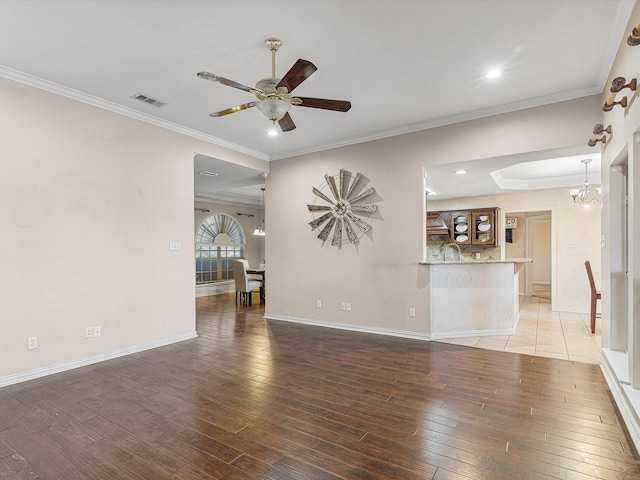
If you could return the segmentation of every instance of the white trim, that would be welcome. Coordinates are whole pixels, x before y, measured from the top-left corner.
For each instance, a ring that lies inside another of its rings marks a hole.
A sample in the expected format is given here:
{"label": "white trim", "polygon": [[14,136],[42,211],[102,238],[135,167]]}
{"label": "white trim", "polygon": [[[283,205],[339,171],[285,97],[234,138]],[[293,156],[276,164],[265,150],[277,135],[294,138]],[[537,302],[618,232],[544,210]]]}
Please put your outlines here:
{"label": "white trim", "polygon": [[640,449],[640,390],[634,389],[618,380],[614,368],[609,362],[611,354],[615,354],[619,352],[612,352],[604,348],[602,354],[603,362],[599,365],[612,394],[614,400],[622,416],[636,449]]}
{"label": "white trim", "polygon": [[290,151],[279,155],[272,155],[251,149],[244,146],[221,139],[118,104],[5,66],[0,65],[0,76],[24,84],[139,120],[153,125],[260,159],[268,161],[289,158],[368,142],[434,128],[488,117],[585,97],[600,94],[603,89],[598,87],[590,87],[527,100],[462,114],[452,115],[434,120],[430,120],[387,130],[343,139],[332,143]]}
{"label": "white trim", "polygon": [[59,95],[87,104],[141,121],[193,138],[238,152],[263,160],[269,160],[269,155],[192,129],[133,109],[53,82],[0,65],[0,76],[27,85]]}
{"label": "white trim", "polygon": [[517,324],[516,327],[503,329],[488,329],[478,330],[447,332],[439,332],[431,335],[431,340],[436,340],[458,338],[492,336],[503,336],[514,335],[516,330]]}
{"label": "white trim", "polygon": [[11,385],[74,369],[117,358],[168,345],[195,338],[197,337],[197,332],[193,331],[187,333],[142,344],[136,345],[122,349],[81,359],[28,371],[0,378],[0,387]]}
{"label": "white trim", "polygon": [[607,364],[608,368],[610,369],[617,381],[623,384],[630,384],[629,370],[628,365],[629,361],[627,352],[613,351],[607,348],[602,348],[602,355]]}
{"label": "white trim", "polygon": [[[500,209],[499,215],[500,217],[500,225],[504,225],[506,216],[519,213],[542,212],[546,213],[530,217],[525,216],[527,235],[525,239],[526,257],[531,258],[530,236],[531,230],[529,223],[530,219],[542,219],[546,217],[550,217],[551,229],[551,311],[558,311],[557,306],[557,290],[556,267],[556,214],[555,207],[541,207],[537,208],[510,208]],[[531,274],[530,264],[524,264],[525,272],[525,296],[531,296],[532,292],[529,287],[530,285],[529,278]],[[506,250],[505,233],[503,228],[499,229],[500,237],[501,259],[505,259]]]}
{"label": "white trim", "polygon": [[354,324],[350,324],[298,317],[267,313],[263,316],[267,320],[274,320],[323,327],[380,335],[385,335],[427,341],[431,340],[431,336],[425,333],[413,332],[360,325]]}
{"label": "white trim", "polygon": [[556,94],[489,108],[467,113],[448,116],[433,120],[429,120],[360,136],[342,139],[332,143],[314,147],[295,150],[278,155],[271,155],[269,160],[277,160],[319,152],[382,139],[416,132],[459,123],[527,109],[601,94],[602,89],[598,87],[590,87]]}
{"label": "white trim", "polygon": [[195,296],[197,297],[212,296],[230,293],[234,293],[235,289],[235,285],[234,281],[230,280],[228,281],[216,282],[212,283],[197,285],[196,287]]}
{"label": "white trim", "polygon": [[267,320],[274,320],[337,329],[380,335],[384,335],[426,341],[463,337],[480,336],[509,335],[514,335],[517,325],[512,328],[506,329],[494,329],[448,332],[440,332],[436,334],[414,332],[353,324],[349,324],[315,319],[282,315],[269,313],[265,313],[264,318]]}

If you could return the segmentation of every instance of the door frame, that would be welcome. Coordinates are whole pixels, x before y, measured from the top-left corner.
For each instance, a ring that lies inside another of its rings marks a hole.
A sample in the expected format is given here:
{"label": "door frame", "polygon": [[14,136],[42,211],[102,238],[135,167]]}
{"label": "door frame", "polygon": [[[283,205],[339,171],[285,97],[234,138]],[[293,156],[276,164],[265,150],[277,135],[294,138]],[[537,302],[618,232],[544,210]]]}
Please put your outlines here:
{"label": "door frame", "polygon": [[[531,232],[531,228],[529,228],[529,222],[540,218],[550,219],[551,227],[551,310],[555,312],[557,295],[556,288],[556,216],[554,207],[543,208],[523,208],[501,209],[499,214],[501,227],[499,230],[499,235],[501,250],[501,259],[505,261],[505,219],[507,216],[519,213],[540,213],[540,215],[531,216],[526,218],[527,228],[525,246],[527,258],[531,258],[531,242],[530,238]],[[530,296],[532,292],[531,281],[532,270],[529,263],[525,263],[525,295]]]}

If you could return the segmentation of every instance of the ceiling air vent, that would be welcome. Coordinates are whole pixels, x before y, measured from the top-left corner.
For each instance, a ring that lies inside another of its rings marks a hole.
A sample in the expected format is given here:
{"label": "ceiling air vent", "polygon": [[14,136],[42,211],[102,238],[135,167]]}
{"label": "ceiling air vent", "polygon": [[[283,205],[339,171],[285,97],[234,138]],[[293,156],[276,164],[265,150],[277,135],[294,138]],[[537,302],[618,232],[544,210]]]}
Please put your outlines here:
{"label": "ceiling air vent", "polygon": [[159,108],[164,106],[168,104],[167,103],[160,100],[141,93],[137,93],[130,98],[132,98],[151,105],[155,106]]}

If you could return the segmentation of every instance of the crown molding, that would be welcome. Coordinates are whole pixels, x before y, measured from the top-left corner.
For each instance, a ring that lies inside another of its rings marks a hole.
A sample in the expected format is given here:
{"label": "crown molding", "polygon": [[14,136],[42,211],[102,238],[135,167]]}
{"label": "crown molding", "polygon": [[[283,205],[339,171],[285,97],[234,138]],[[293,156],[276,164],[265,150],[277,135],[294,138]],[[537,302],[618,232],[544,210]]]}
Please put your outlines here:
{"label": "crown molding", "polygon": [[183,126],[112,102],[32,75],[0,65],[0,76],[14,81],[99,108],[172,131],[183,135],[257,158],[268,161],[269,155],[242,146]]}
{"label": "crown molding", "polygon": [[269,160],[277,160],[315,153],[336,148],[344,147],[416,132],[454,124],[518,111],[576,99],[593,95],[601,95],[601,90],[598,86],[574,91],[561,93],[527,100],[452,116],[442,117],[422,122],[411,124],[366,135],[343,139],[336,142],[318,147],[293,151],[278,155],[271,156]]}
{"label": "crown molding", "polygon": [[248,148],[153,116],[64,86],[41,78],[0,65],[0,76],[43,90],[138,120],[193,138],[241,153],[256,158],[267,161],[284,159],[368,142],[453,124],[550,104],[602,93],[598,86],[574,91],[561,93],[467,113],[435,119],[355,137],[347,138],[325,145],[291,151],[278,155],[271,155]]}

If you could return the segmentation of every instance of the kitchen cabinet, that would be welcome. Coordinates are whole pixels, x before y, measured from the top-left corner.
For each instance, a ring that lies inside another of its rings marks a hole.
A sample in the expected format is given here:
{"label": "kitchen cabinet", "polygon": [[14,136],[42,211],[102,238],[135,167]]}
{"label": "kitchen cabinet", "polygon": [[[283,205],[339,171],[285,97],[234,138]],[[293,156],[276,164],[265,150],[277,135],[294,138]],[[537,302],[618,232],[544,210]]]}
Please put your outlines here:
{"label": "kitchen cabinet", "polygon": [[448,224],[438,212],[428,212],[426,224],[427,230],[427,235],[445,235],[449,236],[450,233]]}
{"label": "kitchen cabinet", "polygon": [[450,238],[451,242],[460,245],[471,245],[473,240],[472,225],[472,217],[471,212],[461,211],[459,212],[451,212],[449,216],[451,228],[450,229]]}
{"label": "kitchen cabinet", "polygon": [[484,208],[478,209],[432,212],[439,214],[441,218],[445,219],[449,225],[449,234],[451,243],[461,246],[476,246],[493,247],[497,246],[498,242],[497,230],[498,208]]}
{"label": "kitchen cabinet", "polygon": [[473,235],[472,244],[479,245],[496,246],[497,244],[496,228],[497,218],[497,209],[492,209],[490,210],[483,210],[473,211],[471,214],[472,219]]}

